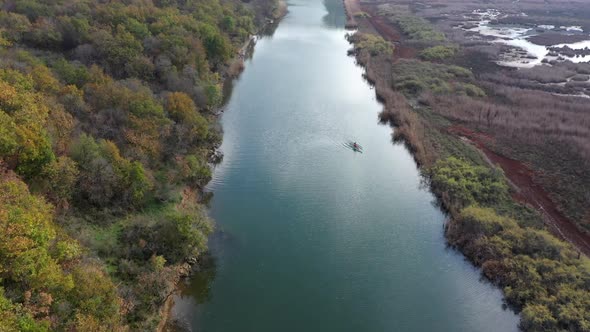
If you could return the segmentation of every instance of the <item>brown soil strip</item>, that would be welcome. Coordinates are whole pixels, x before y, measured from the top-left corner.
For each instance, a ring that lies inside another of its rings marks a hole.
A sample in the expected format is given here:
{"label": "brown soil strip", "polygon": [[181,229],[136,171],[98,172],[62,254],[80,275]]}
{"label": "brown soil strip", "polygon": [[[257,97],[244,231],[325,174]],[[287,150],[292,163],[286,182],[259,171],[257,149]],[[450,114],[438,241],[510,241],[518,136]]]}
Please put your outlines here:
{"label": "brown soil strip", "polygon": [[398,43],[401,39],[401,35],[392,25],[387,22],[385,18],[381,16],[376,14],[375,10],[374,5],[370,4],[363,4],[362,9],[369,15],[368,19],[373,26],[380,35],[385,39],[389,41],[394,43]]}
{"label": "brown soil strip", "polygon": [[528,204],[533,207],[541,213],[550,231],[555,235],[573,244],[581,252],[590,257],[590,235],[580,230],[567,218],[559,211],[556,205],[550,198],[547,192],[540,186],[533,181],[534,172],[522,162],[505,157],[489,149],[485,144],[490,142],[491,138],[483,134],[475,132],[467,128],[458,125],[449,128],[448,131],[456,135],[466,138],[482,151],[493,164],[500,166],[511,183],[517,190],[513,197],[520,202]]}
{"label": "brown soil strip", "polygon": [[[375,2],[370,4],[361,4],[362,11],[369,14],[368,21],[376,31],[380,35],[385,39],[395,44],[394,58],[415,58],[417,54],[416,50],[414,48],[406,46],[400,43],[403,35],[383,17],[376,14],[375,7]],[[354,2],[359,0],[350,0]]]}
{"label": "brown soil strip", "polygon": [[361,11],[360,4],[358,0],[343,0],[344,4],[345,11],[347,16],[347,21],[345,25],[346,30],[347,29],[354,29],[358,28],[358,25],[355,19],[355,15],[362,12]]}

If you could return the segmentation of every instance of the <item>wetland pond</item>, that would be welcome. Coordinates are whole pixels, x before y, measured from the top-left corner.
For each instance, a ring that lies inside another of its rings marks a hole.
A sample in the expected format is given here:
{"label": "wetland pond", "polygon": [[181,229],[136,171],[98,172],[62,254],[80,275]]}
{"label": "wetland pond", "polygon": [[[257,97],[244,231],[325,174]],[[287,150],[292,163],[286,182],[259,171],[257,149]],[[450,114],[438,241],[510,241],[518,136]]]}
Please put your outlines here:
{"label": "wetland pond", "polygon": [[[512,46],[511,50],[503,54],[497,64],[508,67],[529,68],[542,64],[544,60],[548,62],[553,60],[558,61],[568,60],[575,63],[590,61],[590,50],[587,55],[568,55],[563,52],[552,48],[568,48],[570,53],[576,50],[588,50],[590,46],[590,35],[579,26],[564,26],[558,27],[551,25],[526,26],[515,24],[498,24],[493,22],[502,17],[501,12],[492,9],[474,11],[469,15],[465,16],[464,30],[475,33],[474,39],[485,38],[491,42]],[[551,34],[553,40],[547,46],[534,43],[530,39],[546,33]],[[579,41],[568,43],[564,43],[559,40],[573,37],[578,37]]]}

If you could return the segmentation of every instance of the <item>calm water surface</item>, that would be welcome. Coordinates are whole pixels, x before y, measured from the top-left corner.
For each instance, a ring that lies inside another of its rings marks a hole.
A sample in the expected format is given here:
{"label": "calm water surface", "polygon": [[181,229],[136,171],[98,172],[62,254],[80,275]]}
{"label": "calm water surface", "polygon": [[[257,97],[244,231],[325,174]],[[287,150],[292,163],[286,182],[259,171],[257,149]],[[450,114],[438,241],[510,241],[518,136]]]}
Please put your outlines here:
{"label": "calm water surface", "polygon": [[[243,74],[237,82],[223,118],[225,160],[217,167],[209,189],[214,192],[210,213],[220,229],[210,240],[214,261],[213,266],[196,276],[177,299],[172,314],[196,331],[269,331],[516,331],[517,316],[502,309],[501,293],[480,279],[480,274],[455,251],[446,248],[442,230],[444,215],[435,205],[433,195],[420,185],[420,174],[405,147],[391,144],[391,128],[378,124],[377,115],[381,108],[375,99],[374,92],[362,78],[362,71],[346,53],[349,46],[345,39],[344,16],[340,0],[300,0],[289,2],[289,13],[272,35],[259,40]],[[356,153],[343,146],[350,139],[364,145],[364,153]]]}

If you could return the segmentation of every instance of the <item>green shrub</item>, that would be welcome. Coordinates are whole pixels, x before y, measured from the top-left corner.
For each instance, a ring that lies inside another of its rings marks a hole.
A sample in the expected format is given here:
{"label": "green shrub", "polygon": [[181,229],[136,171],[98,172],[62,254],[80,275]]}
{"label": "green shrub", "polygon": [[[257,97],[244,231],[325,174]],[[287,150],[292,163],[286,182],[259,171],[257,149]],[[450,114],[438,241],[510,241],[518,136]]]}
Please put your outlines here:
{"label": "green shrub", "polygon": [[462,85],[462,87],[464,91],[468,96],[481,98],[486,96],[486,93],[480,88],[470,83],[467,83]]}
{"label": "green shrub", "polygon": [[439,94],[448,94],[463,89],[463,83],[459,84],[450,84],[452,83],[472,80],[473,74],[467,69],[458,66],[441,64],[415,60],[401,59],[396,62],[392,68],[392,80],[394,88],[412,95],[417,95],[425,91],[429,91]]}
{"label": "green shrub", "polygon": [[207,183],[210,179],[212,174],[207,162],[198,156],[194,155],[189,155],[183,160],[178,162],[180,163],[179,167],[182,182],[194,187],[201,187]]}
{"label": "green shrub", "polygon": [[516,222],[510,218],[502,217],[496,214],[494,210],[490,208],[484,208],[473,206],[469,206],[461,211],[460,215],[456,219],[456,223],[459,224],[465,234],[476,237],[483,236],[490,236],[498,233],[502,231],[517,228],[518,226]]}
{"label": "green shrub", "polygon": [[527,305],[523,310],[521,314],[522,318],[521,328],[526,331],[549,331],[558,330],[558,326],[557,321],[552,315],[550,311],[547,306],[538,304],[539,305]]}
{"label": "green shrub", "polygon": [[82,87],[89,79],[90,75],[86,67],[78,63],[67,62],[63,57],[52,64],[52,69],[57,73],[60,78],[64,83],[69,84],[75,85],[78,87]]}
{"label": "green shrub", "polygon": [[88,204],[93,207],[101,209],[114,207],[127,209],[140,208],[145,202],[144,197],[151,191],[153,184],[147,176],[142,164],[136,161],[131,161],[121,156],[117,147],[113,142],[104,140],[96,141],[93,137],[83,134],[72,148],[71,155],[72,159],[76,161],[79,167],[80,175],[76,188],[77,192],[76,199],[78,203],[84,205]]}
{"label": "green shrub", "polygon": [[590,320],[586,314],[590,309],[590,272],[588,259],[584,256],[580,257],[571,245],[559,240],[546,231],[519,226],[513,219],[498,215],[493,209],[470,206],[458,213],[447,229],[447,237],[450,243],[459,247],[476,264],[482,266],[484,275],[503,289],[507,303],[517,311],[522,310],[520,326],[524,331],[543,331],[547,330],[586,331],[590,325]]}
{"label": "green shrub", "polygon": [[43,94],[34,91],[34,82],[31,76],[25,76],[12,70],[1,70],[0,76],[0,159],[6,161],[13,161],[18,174],[28,179],[32,179],[41,174],[45,166],[55,160],[55,155],[52,149],[51,141],[46,129],[47,125],[47,118],[50,112],[48,105],[38,102],[44,98]]}
{"label": "green shrub", "polygon": [[148,263],[152,256],[161,255],[168,264],[176,264],[182,262],[185,258],[192,257],[201,253],[206,249],[207,237],[213,230],[212,223],[202,211],[198,210],[189,213],[171,212],[162,216],[141,216],[135,219],[121,231],[120,243],[124,246],[123,250],[126,257],[142,262]]}
{"label": "green shrub", "polygon": [[437,45],[439,46],[430,47],[423,50],[419,53],[420,58],[424,60],[431,61],[441,61],[449,58],[454,56],[457,51],[457,47],[453,46]]}
{"label": "green shrub", "polygon": [[469,69],[462,67],[454,65],[452,65],[446,67],[447,72],[458,78],[469,78],[474,77],[472,73]]}
{"label": "green shrub", "polygon": [[399,5],[385,4],[379,6],[379,10],[378,13],[388,18],[390,22],[397,25],[402,31],[405,34],[412,40],[423,42],[438,42],[445,41],[446,39],[444,34],[438,31],[426,20],[413,14],[407,5]]}
{"label": "green shrub", "polygon": [[27,311],[23,309],[21,305],[12,303],[4,294],[4,289],[0,286],[0,320],[2,331],[42,332],[50,331],[49,322],[45,321],[35,321],[31,315]]}
{"label": "green shrub", "polygon": [[494,205],[509,199],[508,192],[508,186],[500,169],[492,169],[482,166],[475,166],[465,161],[452,157],[437,162],[430,171],[431,177],[431,182],[436,191],[442,194],[444,199],[451,205],[458,207],[465,207],[472,204],[480,204],[486,206]]}
{"label": "green shrub", "polygon": [[394,48],[392,44],[387,41],[380,36],[372,34],[360,33],[356,33],[352,38],[355,48],[359,52],[367,52],[373,56],[381,55],[390,56],[393,52]]}
{"label": "green shrub", "polygon": [[396,89],[405,91],[411,94],[415,94],[416,95],[423,91],[427,89],[427,85],[423,82],[419,80],[415,79],[409,79],[396,84],[395,87]]}

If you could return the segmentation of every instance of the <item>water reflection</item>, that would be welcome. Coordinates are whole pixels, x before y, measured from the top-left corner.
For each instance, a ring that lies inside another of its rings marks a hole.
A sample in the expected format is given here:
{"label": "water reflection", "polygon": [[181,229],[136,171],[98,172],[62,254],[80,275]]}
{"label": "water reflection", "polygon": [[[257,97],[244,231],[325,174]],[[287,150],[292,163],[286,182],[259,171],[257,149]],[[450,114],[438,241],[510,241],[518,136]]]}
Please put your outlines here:
{"label": "water reflection", "polygon": [[199,264],[199,270],[194,275],[189,282],[185,283],[181,289],[181,294],[191,294],[191,297],[195,300],[196,304],[200,304],[205,303],[211,300],[210,286],[216,275],[216,262],[214,256],[206,255]]}
{"label": "water reflection", "polygon": [[[261,39],[267,38],[271,38],[279,24],[281,20],[277,20],[274,22],[266,26],[256,35],[251,36],[249,41],[243,52],[242,58],[244,62],[250,61],[253,58],[256,47],[256,43]],[[222,111],[226,105],[229,101],[231,97],[235,83],[235,78],[229,77],[224,80],[222,88],[223,97],[222,102]]]}
{"label": "water reflection", "polygon": [[329,28],[336,29],[340,29],[344,26],[346,21],[346,17],[342,9],[342,0],[324,0],[323,3],[328,13],[322,18],[324,26]]}
{"label": "water reflection", "polygon": [[[209,254],[202,256],[198,264],[198,268],[192,276],[179,286],[178,294],[175,297],[175,305],[176,309],[184,307],[188,307],[193,308],[212,300],[211,286],[217,274],[217,265],[215,257]],[[166,332],[187,332],[192,331],[190,316],[186,315],[177,315],[173,313],[166,323],[164,330]],[[216,231],[211,237],[210,242],[217,243],[223,240],[224,234],[220,231]],[[200,316],[200,312],[195,312],[195,316]]]}

